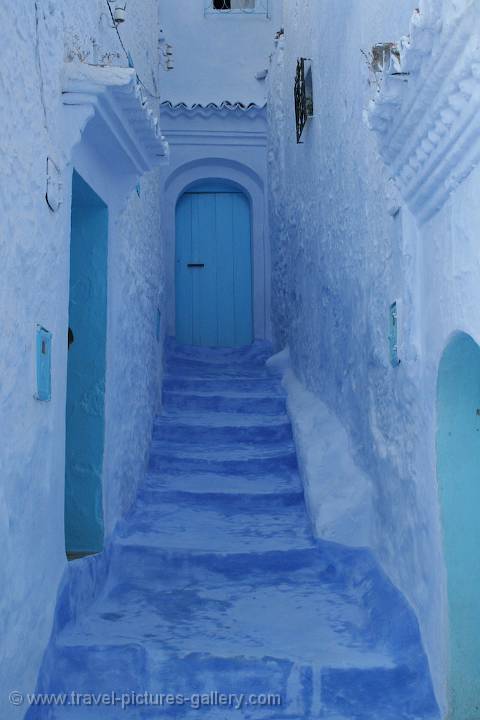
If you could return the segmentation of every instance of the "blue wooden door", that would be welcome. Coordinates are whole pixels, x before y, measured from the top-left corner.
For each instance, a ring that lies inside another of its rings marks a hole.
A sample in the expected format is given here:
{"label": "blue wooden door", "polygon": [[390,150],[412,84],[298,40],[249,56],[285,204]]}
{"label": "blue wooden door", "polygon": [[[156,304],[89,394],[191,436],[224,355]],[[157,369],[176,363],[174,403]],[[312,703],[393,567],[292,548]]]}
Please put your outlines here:
{"label": "blue wooden door", "polygon": [[252,314],[252,284],[250,206],[246,196],[239,192],[190,192],[183,195],[177,206],[176,219],[176,328],[177,342],[184,344],[231,347],[250,344],[253,339]]}

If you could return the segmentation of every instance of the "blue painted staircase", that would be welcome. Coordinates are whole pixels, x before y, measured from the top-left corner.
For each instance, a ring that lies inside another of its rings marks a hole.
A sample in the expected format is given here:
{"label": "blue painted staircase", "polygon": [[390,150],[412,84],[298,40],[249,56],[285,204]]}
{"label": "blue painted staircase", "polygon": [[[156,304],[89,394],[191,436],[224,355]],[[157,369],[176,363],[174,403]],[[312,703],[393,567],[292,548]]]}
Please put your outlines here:
{"label": "blue painted staircase", "polygon": [[[164,392],[164,413],[155,420],[149,469],[134,509],[120,524],[104,554],[72,563],[59,601],[55,627],[39,679],[38,692],[95,694],[88,704],[72,706],[70,696],[64,705],[30,707],[28,720],[92,719],[209,718],[365,720],[430,720],[439,716],[414,614],[368,552],[313,540],[307,518],[281,382],[264,369],[269,347],[258,343],[242,350],[214,350],[168,346]],[[157,697],[156,693],[180,696],[174,700]],[[111,698],[110,703],[99,700],[102,693]]]}

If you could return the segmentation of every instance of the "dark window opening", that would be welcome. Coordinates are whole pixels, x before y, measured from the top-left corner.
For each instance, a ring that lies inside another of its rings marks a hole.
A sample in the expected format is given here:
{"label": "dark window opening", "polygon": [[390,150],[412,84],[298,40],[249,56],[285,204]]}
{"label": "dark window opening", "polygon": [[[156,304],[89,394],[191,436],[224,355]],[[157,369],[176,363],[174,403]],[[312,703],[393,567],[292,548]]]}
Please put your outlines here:
{"label": "dark window opening", "polygon": [[295,80],[294,96],[295,102],[296,130],[297,143],[301,143],[302,134],[309,118],[313,116],[314,107],[313,106],[313,86],[311,61],[305,58],[299,58],[297,62],[297,68]]}
{"label": "dark window opening", "polygon": [[212,0],[211,5],[212,9],[218,11],[248,12],[255,12],[257,9],[257,4],[256,0]]}

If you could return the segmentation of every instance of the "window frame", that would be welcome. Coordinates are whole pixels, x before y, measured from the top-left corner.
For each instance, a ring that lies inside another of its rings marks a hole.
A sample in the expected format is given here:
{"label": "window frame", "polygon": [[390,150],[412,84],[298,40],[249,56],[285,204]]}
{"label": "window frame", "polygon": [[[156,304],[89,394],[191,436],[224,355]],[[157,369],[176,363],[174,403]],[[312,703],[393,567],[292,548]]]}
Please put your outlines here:
{"label": "window frame", "polygon": [[256,0],[254,8],[250,9],[235,8],[223,9],[214,8],[214,0],[204,0],[204,15],[210,17],[227,17],[231,16],[238,17],[242,17],[257,16],[266,18],[270,18],[270,0]]}

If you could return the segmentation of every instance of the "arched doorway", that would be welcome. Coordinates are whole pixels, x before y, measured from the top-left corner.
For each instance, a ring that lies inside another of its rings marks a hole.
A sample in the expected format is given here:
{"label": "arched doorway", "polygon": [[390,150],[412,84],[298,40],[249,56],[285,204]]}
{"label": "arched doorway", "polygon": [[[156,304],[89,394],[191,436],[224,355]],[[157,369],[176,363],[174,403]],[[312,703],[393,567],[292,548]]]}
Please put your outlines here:
{"label": "arched doorway", "polygon": [[175,260],[176,332],[177,342],[183,344],[232,347],[250,344],[253,339],[252,288],[251,214],[249,200],[243,191],[235,185],[221,181],[209,181],[190,187],[179,199],[176,209],[176,255]]}
{"label": "arched doorway", "polygon": [[438,426],[437,433],[437,471],[441,504],[445,559],[448,579],[449,649],[449,717],[453,720],[478,720],[480,716],[480,458],[480,348],[468,334],[457,333],[447,347],[440,363],[437,391]]}

